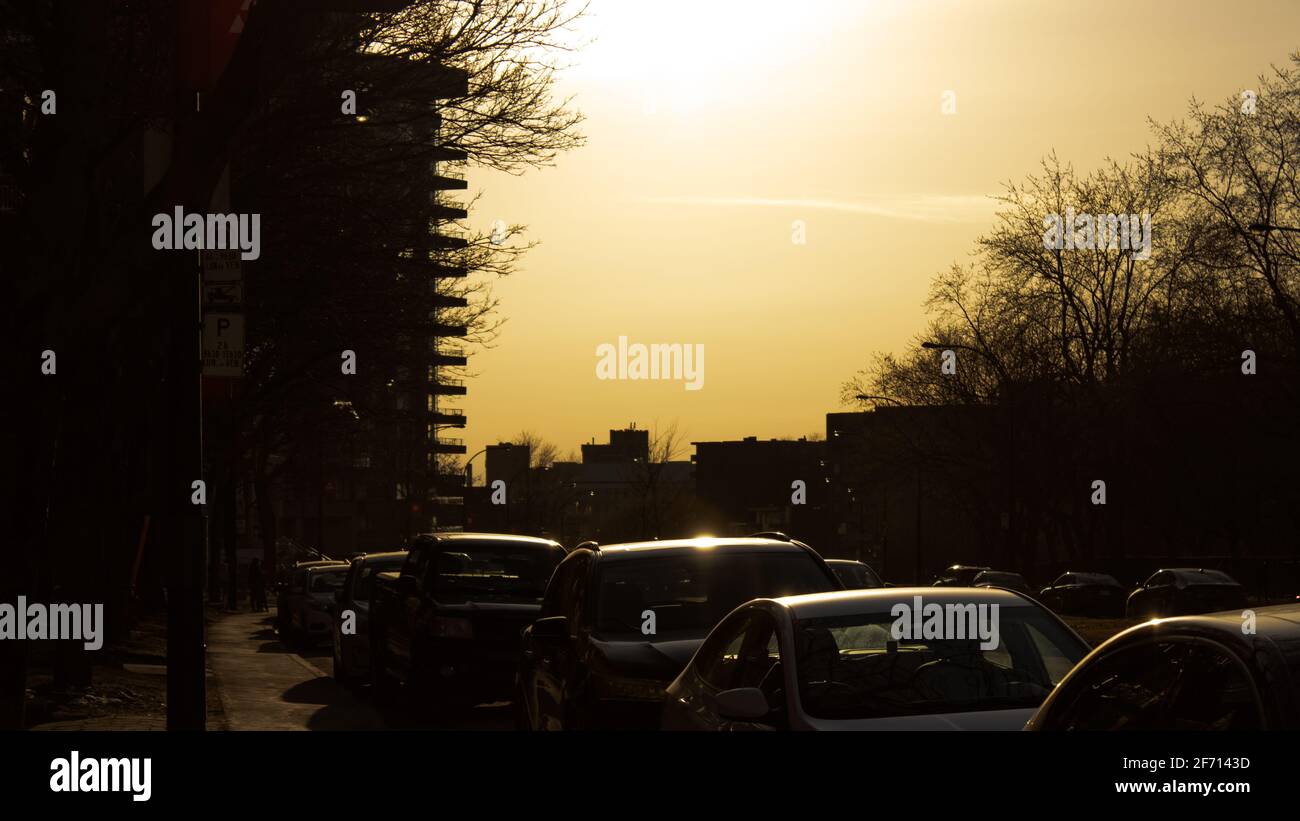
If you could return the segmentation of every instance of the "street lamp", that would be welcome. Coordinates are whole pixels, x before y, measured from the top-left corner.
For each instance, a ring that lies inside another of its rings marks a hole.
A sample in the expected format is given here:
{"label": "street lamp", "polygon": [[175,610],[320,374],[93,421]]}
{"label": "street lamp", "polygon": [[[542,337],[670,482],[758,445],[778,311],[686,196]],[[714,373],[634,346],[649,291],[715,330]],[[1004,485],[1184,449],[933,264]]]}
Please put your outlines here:
{"label": "street lamp", "polygon": [[471,480],[470,475],[470,469],[472,461],[480,455],[486,452],[487,447],[485,447],[468,458],[465,463],[462,469],[465,480],[465,484],[468,488]]}
{"label": "street lamp", "polygon": [[983,349],[956,343],[942,343],[931,341],[921,341],[920,347],[927,350],[945,350],[949,349],[966,351],[976,354],[992,364],[997,371],[1004,384],[1008,381],[1008,374],[1003,364],[999,358]]}

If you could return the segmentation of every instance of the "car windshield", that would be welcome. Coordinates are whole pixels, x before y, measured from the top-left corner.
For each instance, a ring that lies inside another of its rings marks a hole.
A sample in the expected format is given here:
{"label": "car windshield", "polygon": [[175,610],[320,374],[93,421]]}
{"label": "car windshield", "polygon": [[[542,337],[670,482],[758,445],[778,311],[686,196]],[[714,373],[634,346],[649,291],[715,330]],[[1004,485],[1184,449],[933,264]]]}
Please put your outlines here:
{"label": "car windshield", "polygon": [[845,720],[1037,707],[1051,690],[1088,651],[1083,643],[1036,606],[1000,606],[997,645],[983,650],[978,639],[941,640],[937,639],[891,640],[891,627],[895,619],[888,611],[799,620],[795,622],[795,653],[799,695],[804,713],[815,718]]}
{"label": "car windshield", "polygon": [[1225,584],[1234,585],[1238,583],[1222,571],[1208,569],[1201,570],[1184,570],[1174,571],[1175,582],[1192,585],[1207,584],[1218,585]]}
{"label": "car windshield", "polygon": [[982,572],[974,581],[978,583],[1009,587],[1022,587],[1026,585],[1025,581],[1020,575],[1012,573]]}
{"label": "car windshield", "polygon": [[358,602],[368,602],[372,595],[375,579],[379,573],[395,571],[400,570],[405,560],[405,556],[399,556],[380,560],[375,560],[365,563],[360,571],[360,575],[355,584],[355,588],[352,592],[352,598]]}
{"label": "car windshield", "polygon": [[883,586],[882,582],[869,567],[856,563],[835,563],[830,565],[839,580],[849,589],[864,589],[875,588]]}
{"label": "car windshield", "polygon": [[1072,582],[1065,583],[1084,584],[1096,584],[1114,586],[1120,586],[1119,582],[1112,576],[1106,574],[1076,573]]}
{"label": "car windshield", "polygon": [[511,542],[451,543],[434,555],[434,597],[440,601],[452,603],[472,601],[496,601],[520,603],[535,603],[541,601],[552,572],[565,554],[562,548],[557,545]]}
{"label": "car windshield", "polygon": [[951,566],[942,572],[936,580],[938,584],[956,585],[967,584],[984,569],[973,567]]}
{"label": "car windshield", "polygon": [[[811,555],[801,552],[706,552],[611,562],[601,570],[597,593],[595,630],[605,638],[635,638],[645,640],[701,637],[737,606],[754,598],[775,597],[833,590],[838,586]],[[654,633],[642,631],[653,619]]]}

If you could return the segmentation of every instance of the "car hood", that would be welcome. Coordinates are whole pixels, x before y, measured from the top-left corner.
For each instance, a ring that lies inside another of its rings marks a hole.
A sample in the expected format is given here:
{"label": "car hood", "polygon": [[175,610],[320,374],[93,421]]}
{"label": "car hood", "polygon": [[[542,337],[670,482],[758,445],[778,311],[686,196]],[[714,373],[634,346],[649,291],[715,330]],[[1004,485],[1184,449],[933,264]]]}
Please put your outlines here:
{"label": "car hood", "polygon": [[806,719],[809,728],[819,730],[863,730],[938,731],[1020,731],[1035,713],[1036,708],[1018,708],[1006,710],[993,710],[957,713],[848,720]]}
{"label": "car hood", "polygon": [[444,615],[507,614],[535,617],[541,608],[541,603],[498,602],[488,601],[477,602],[470,601],[449,603],[437,602],[438,611]]}
{"label": "car hood", "polygon": [[658,680],[668,682],[678,676],[704,641],[704,636],[693,638],[651,642],[643,641],[603,641],[592,638],[592,648],[601,658],[602,666],[609,668],[609,672],[623,676]]}

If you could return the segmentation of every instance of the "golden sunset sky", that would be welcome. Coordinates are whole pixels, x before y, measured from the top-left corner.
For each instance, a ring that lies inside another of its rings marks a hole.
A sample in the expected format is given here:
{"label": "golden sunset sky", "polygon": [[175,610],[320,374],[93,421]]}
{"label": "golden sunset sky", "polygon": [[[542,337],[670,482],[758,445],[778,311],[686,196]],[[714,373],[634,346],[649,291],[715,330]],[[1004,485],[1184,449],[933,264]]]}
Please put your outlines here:
{"label": "golden sunset sky", "polygon": [[[496,219],[528,225],[528,237],[543,243],[525,258],[517,275],[493,283],[506,323],[492,349],[472,352],[468,396],[449,402],[466,410],[469,453],[528,428],[559,446],[562,454],[631,422],[650,428],[676,422],[687,440],[796,436],[824,430],[824,413],[841,409],[839,388],[878,351],[901,351],[924,326],[923,304],[932,275],[969,255],[978,236],[987,231],[1002,182],[1024,178],[1051,149],[1083,171],[1143,148],[1151,139],[1147,120],[1180,117],[1192,97],[1215,102],[1256,86],[1256,77],[1300,49],[1300,0],[1092,0],[1082,3],[1015,0],[595,0],[572,39],[590,43],[568,57],[559,87],[586,116],[587,146],[560,157],[556,167],[515,177],[471,170],[471,190],[482,192],[469,224],[486,231]],[[621,336],[643,343],[703,343],[706,352],[704,389],[686,392],[681,382],[598,381],[595,348]],[[793,221],[807,223],[807,245],[792,244]],[[942,94],[956,94],[957,114],[941,114]]]}

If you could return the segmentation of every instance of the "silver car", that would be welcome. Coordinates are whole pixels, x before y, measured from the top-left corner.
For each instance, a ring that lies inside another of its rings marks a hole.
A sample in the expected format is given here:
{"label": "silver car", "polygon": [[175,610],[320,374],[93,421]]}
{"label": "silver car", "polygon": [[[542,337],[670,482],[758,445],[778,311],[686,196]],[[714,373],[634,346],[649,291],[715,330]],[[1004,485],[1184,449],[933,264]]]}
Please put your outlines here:
{"label": "silver car", "polygon": [[369,618],[371,593],[377,573],[399,570],[407,556],[407,551],[398,551],[363,555],[352,560],[346,579],[337,593],[332,632],[334,678],[343,684],[352,685],[368,679],[370,671]]}
{"label": "silver car", "polygon": [[[1087,644],[1053,614],[1028,597],[1001,589],[924,587],[858,590],[754,600],[729,613],[715,628],[667,692],[662,720],[664,730],[1020,730],[1055,686],[1088,651]],[[939,615],[931,632],[930,615]]]}
{"label": "silver car", "polygon": [[306,568],[295,572],[290,582],[286,598],[287,612],[285,622],[289,631],[286,638],[295,643],[311,646],[324,639],[329,637],[333,621],[331,612],[335,603],[335,593],[341,587],[349,568],[347,564],[338,563]]}

